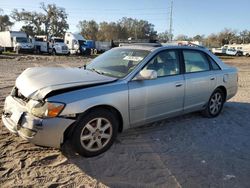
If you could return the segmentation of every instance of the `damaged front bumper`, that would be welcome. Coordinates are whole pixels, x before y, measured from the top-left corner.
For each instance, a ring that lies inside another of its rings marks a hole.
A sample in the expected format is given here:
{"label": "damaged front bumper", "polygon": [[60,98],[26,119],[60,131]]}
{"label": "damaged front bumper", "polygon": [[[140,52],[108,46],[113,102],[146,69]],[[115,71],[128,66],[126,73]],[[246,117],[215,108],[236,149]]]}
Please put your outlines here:
{"label": "damaged front bumper", "polygon": [[59,148],[63,142],[63,138],[65,130],[72,124],[76,121],[74,120],[60,117],[52,118],[48,118],[44,119],[36,117],[29,113],[26,106],[21,102],[17,99],[12,96],[8,96],[5,101],[4,109],[3,113],[2,118],[3,123],[8,130],[14,133],[19,135],[26,140],[37,145],[52,147]]}

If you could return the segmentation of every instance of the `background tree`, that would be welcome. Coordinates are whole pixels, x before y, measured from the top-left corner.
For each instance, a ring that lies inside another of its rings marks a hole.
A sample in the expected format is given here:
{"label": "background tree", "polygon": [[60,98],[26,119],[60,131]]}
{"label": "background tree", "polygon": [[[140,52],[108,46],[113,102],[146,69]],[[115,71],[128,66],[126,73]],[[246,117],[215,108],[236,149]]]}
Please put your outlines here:
{"label": "background tree", "polygon": [[131,18],[123,17],[122,19],[118,21],[118,25],[119,24],[121,29],[123,32],[122,36],[123,38],[121,39],[126,39],[130,37],[132,37],[136,39],[155,39],[157,35],[156,36],[157,32],[154,29],[154,25],[144,20],[139,20]]}
{"label": "background tree", "polygon": [[23,21],[26,25],[26,29],[24,26],[24,30],[32,27],[34,30],[34,34],[38,35],[42,35],[44,34],[49,35],[53,35],[57,36],[62,37],[66,31],[69,27],[69,26],[66,20],[67,20],[67,15],[64,8],[58,7],[54,4],[50,4],[46,5],[43,3],[41,3],[41,7],[40,8],[44,11],[39,13],[34,11],[33,12],[27,11],[23,8],[20,12],[16,9],[12,10],[11,17],[16,21]]}
{"label": "background tree", "polygon": [[195,36],[194,36],[192,40],[196,41],[203,42],[205,37],[204,35],[197,35]]}
{"label": "background tree", "polygon": [[242,41],[242,43],[250,43],[250,31],[246,30],[244,30],[240,32],[240,37]]}
{"label": "background tree", "polygon": [[120,32],[121,32],[121,28],[120,28],[119,24],[118,24],[114,22],[106,23],[108,22],[102,22],[99,24],[98,39],[98,40],[103,41],[105,41],[118,40],[121,35]]}
{"label": "background tree", "polygon": [[47,33],[50,35],[60,36],[63,37],[66,31],[69,27],[68,23],[67,22],[67,15],[65,9],[61,7],[58,7],[54,4],[50,4],[46,5],[43,3],[41,3],[41,8],[45,13],[43,17],[44,20],[43,20],[45,28],[45,33]]}
{"label": "background tree", "polygon": [[218,34],[218,39],[221,45],[222,46],[226,44],[230,44],[235,42],[237,34],[238,33],[234,30],[227,28],[226,28]]}
{"label": "background tree", "polygon": [[164,31],[166,32],[159,33],[157,37],[158,41],[161,42],[165,43],[169,41],[169,32],[168,31]]}
{"label": "background tree", "polygon": [[[22,28],[20,30],[24,32],[28,35],[31,36],[35,36],[36,35],[34,27],[30,25],[25,25],[27,26],[22,26]],[[42,32],[39,33],[42,34]]]}
{"label": "background tree", "polygon": [[218,35],[216,34],[210,34],[209,36],[204,39],[204,43],[203,45],[209,48],[216,47],[221,47],[221,43],[218,38]]}
{"label": "background tree", "polygon": [[9,30],[14,23],[10,21],[10,19],[8,15],[2,15],[3,11],[4,10],[0,9],[0,31],[2,31]]}
{"label": "background tree", "polygon": [[107,41],[121,39],[127,39],[130,37],[137,39],[155,39],[157,35],[155,34],[157,33],[154,29],[154,25],[144,20],[139,20],[125,17],[123,18],[117,22],[102,22],[99,24],[97,23],[93,20],[89,21],[85,20],[79,22],[78,27],[80,31],[81,34],[87,39],[97,40]]}
{"label": "background tree", "polygon": [[99,25],[95,22],[97,21],[92,20],[90,21],[84,20],[79,22],[78,27],[80,30],[81,35],[83,35],[83,37],[87,39],[96,40],[97,38],[98,31],[99,29]]}
{"label": "background tree", "polygon": [[175,40],[180,41],[190,41],[191,40],[187,35],[181,34],[177,36],[176,36]]}

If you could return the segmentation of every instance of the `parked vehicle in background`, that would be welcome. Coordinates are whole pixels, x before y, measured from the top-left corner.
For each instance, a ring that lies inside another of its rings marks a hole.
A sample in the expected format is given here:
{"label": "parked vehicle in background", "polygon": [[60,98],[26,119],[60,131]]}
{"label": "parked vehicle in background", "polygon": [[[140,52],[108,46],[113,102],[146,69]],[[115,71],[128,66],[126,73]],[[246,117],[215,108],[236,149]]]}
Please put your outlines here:
{"label": "parked vehicle in background", "polygon": [[76,33],[66,32],[65,35],[64,40],[70,52],[70,54],[75,54],[90,55],[91,51],[91,49],[86,46],[86,41],[81,34]]}
{"label": "parked vehicle in background", "polygon": [[233,43],[235,44],[227,44],[222,47],[227,48],[235,49],[239,51],[250,51],[250,44],[239,44]]}
{"label": "parked vehicle in background", "polygon": [[250,51],[243,51],[243,55],[249,57],[250,55]]}
{"label": "parked vehicle in background", "polygon": [[92,55],[93,54],[102,53],[112,48],[112,42],[110,41],[98,41],[90,40],[86,40],[86,48],[90,49]]}
{"label": "parked vehicle in background", "polygon": [[66,32],[65,35],[64,40],[70,52],[70,54],[75,54],[90,55],[104,52],[110,49],[111,49],[111,42],[88,40],[87,40],[80,34],[76,33]]}
{"label": "parked vehicle in background", "polygon": [[67,46],[64,42],[64,39],[57,37],[51,37],[49,40],[50,45],[52,49],[52,54],[55,55],[68,55],[70,54],[69,50]]}
{"label": "parked vehicle in background", "polygon": [[3,54],[1,53],[5,50],[4,49],[1,45],[0,48],[0,54]]}
{"label": "parked vehicle in background", "polygon": [[95,49],[96,49],[98,53],[100,53],[110,50],[112,47],[112,41],[95,41]]}
{"label": "parked vehicle in background", "polygon": [[59,148],[66,139],[70,139],[73,147],[79,154],[89,157],[97,155],[102,153],[111,147],[118,133],[130,128],[139,126],[166,118],[196,111],[202,111],[206,117],[215,117],[219,115],[223,108],[224,103],[236,94],[238,86],[238,78],[237,69],[223,63],[220,59],[205,48],[186,46],[138,46],[125,46],[112,49],[99,56],[86,66],[82,68],[48,67],[35,67],[26,69],[17,79],[10,95],[6,97],[2,118],[3,123],[10,131],[35,144],[39,145]]}
{"label": "parked vehicle in background", "polygon": [[212,54],[213,53],[217,55],[222,55],[226,54],[226,52],[227,48],[223,47],[221,48],[212,48],[211,52],[212,50]]}
{"label": "parked vehicle in background", "polygon": [[25,32],[17,31],[3,31],[1,32],[0,33],[0,45],[3,47],[5,51],[13,51],[17,53],[22,52],[33,52],[33,46],[30,42],[28,38],[26,33]]}
{"label": "parked vehicle in background", "polygon": [[243,54],[243,52],[239,50],[237,50],[233,48],[229,48],[226,50],[226,54],[228,55],[235,56],[242,56]]}
{"label": "parked vehicle in background", "polygon": [[50,53],[48,54],[52,53],[52,48],[47,40],[43,37],[35,36],[34,38],[30,38],[30,40],[34,47],[34,52],[39,54],[44,53]]}

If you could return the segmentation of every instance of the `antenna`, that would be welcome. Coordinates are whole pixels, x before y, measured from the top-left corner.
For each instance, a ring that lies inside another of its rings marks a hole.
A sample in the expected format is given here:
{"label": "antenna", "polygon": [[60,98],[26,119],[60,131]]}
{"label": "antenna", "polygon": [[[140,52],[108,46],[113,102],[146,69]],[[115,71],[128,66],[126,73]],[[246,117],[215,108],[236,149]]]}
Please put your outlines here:
{"label": "antenna", "polygon": [[174,30],[172,29],[173,23],[173,16],[172,18],[173,10],[173,0],[171,0],[170,13],[170,18],[169,33],[169,39],[171,43],[173,36],[172,32]]}

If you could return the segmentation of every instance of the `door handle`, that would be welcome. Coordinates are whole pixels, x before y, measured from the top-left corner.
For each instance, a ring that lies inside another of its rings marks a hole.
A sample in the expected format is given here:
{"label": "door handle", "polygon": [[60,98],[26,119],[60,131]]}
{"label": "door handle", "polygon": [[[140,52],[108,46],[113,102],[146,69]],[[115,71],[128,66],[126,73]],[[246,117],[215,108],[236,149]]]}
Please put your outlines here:
{"label": "door handle", "polygon": [[176,87],[181,87],[183,84],[184,83],[176,83]]}
{"label": "door handle", "polygon": [[211,77],[210,80],[215,80],[215,77]]}

